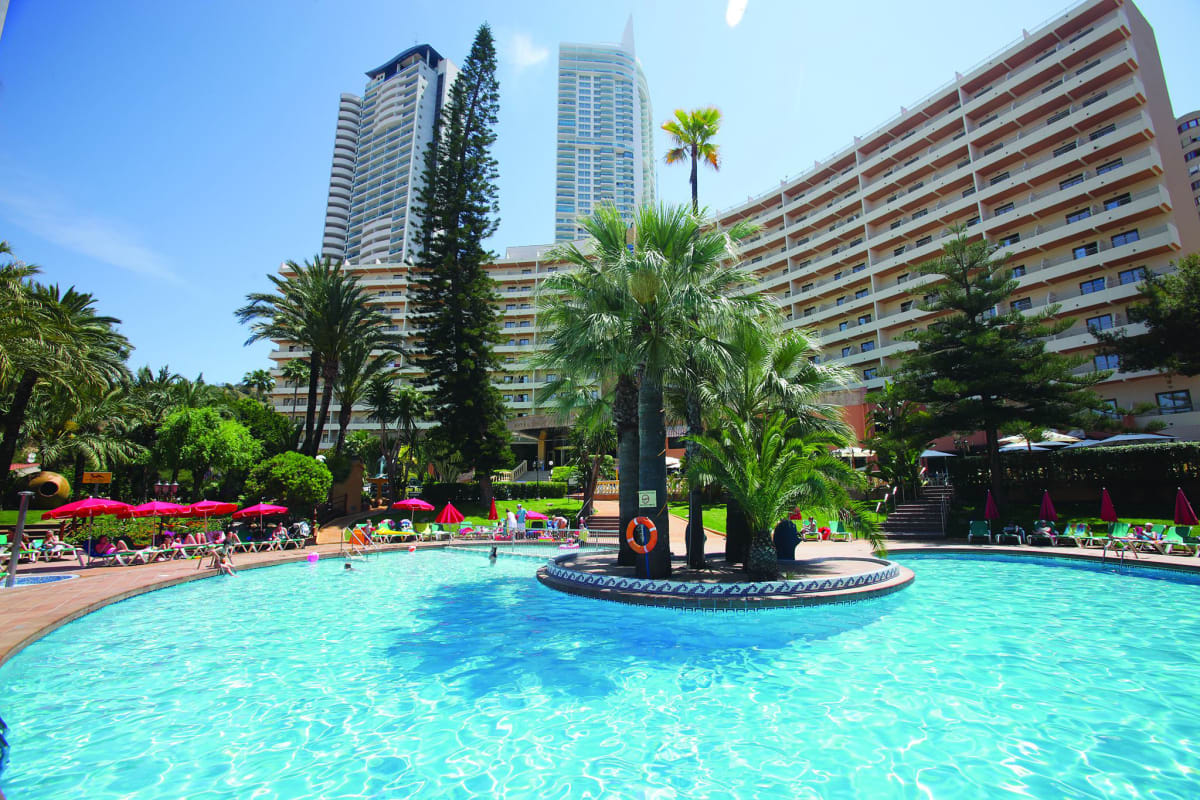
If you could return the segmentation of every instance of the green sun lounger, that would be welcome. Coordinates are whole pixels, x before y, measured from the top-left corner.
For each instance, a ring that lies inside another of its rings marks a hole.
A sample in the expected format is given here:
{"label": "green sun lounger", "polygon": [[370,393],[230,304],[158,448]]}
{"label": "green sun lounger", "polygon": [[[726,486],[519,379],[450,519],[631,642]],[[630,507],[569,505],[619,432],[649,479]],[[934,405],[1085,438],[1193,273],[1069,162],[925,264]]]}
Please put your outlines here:
{"label": "green sun lounger", "polygon": [[831,531],[830,541],[844,541],[848,542],[852,541],[852,534],[846,529],[845,524],[840,520],[828,523]]}
{"label": "green sun lounger", "polygon": [[971,520],[967,537],[968,544],[977,538],[983,538],[988,544],[992,543],[992,535],[990,531],[989,523],[985,520]]}

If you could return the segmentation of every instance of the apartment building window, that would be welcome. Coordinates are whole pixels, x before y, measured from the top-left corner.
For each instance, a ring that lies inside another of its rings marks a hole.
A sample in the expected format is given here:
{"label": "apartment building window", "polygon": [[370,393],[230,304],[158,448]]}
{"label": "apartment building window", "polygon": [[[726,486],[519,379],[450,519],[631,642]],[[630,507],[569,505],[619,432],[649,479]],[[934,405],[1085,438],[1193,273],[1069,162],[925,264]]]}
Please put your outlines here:
{"label": "apartment building window", "polygon": [[894,256],[899,256],[903,254],[906,248],[906,247],[902,245],[894,250],[893,253]]}
{"label": "apartment building window", "polygon": [[1032,307],[1032,302],[1030,297],[1024,297],[1010,302],[1010,307],[1013,312],[1028,310]]}
{"label": "apartment building window", "polygon": [[917,219],[922,217],[928,214],[928,209],[921,209],[917,211],[914,211],[912,215],[912,219]]}
{"label": "apartment building window", "polygon": [[977,215],[968,219],[967,224],[968,227],[976,225],[980,222],[980,217]]}
{"label": "apartment building window", "polygon": [[512,402],[513,398],[514,397],[510,394],[506,395],[504,395],[503,398],[505,402]]}
{"label": "apartment building window", "polygon": [[871,351],[875,349],[875,343],[872,339],[861,343],[860,346],[860,351],[865,352]]}
{"label": "apartment building window", "polygon": [[1197,158],[1200,158],[1200,149],[1196,149],[1198,150],[1193,150],[1185,154],[1185,162],[1189,162]]}
{"label": "apartment building window", "polygon": [[972,195],[976,192],[976,187],[972,186],[962,192],[962,197],[965,198]]}
{"label": "apartment building window", "polygon": [[517,306],[516,305],[515,303],[511,303],[506,305],[506,310],[515,310]]}
{"label": "apartment building window", "polygon": [[1011,245],[1020,242],[1020,233],[1013,233],[999,240],[998,244],[1002,247]]}
{"label": "apartment building window", "polygon": [[839,272],[835,272],[833,276],[833,280],[840,280],[843,274],[841,271],[837,271]]}
{"label": "apartment building window", "polygon": [[889,226],[890,230],[894,230],[900,227],[904,222],[901,218],[892,222]]}
{"label": "apartment building window", "polygon": [[1009,178],[1011,174],[1007,171],[1005,171],[993,176],[989,180],[989,185],[995,185]]}
{"label": "apartment building window", "polygon": [[1110,370],[1119,370],[1119,357],[1114,354],[1098,354],[1093,356],[1093,363],[1095,371]]}
{"label": "apartment building window", "polygon": [[1098,252],[1098,246],[1096,242],[1092,242],[1084,245],[1073,248],[1072,253],[1074,261],[1076,260],[1094,255]]}
{"label": "apartment building window", "polygon": [[1194,190],[1200,188],[1200,181],[1193,181],[1191,184],[1191,189]]}
{"label": "apartment building window", "polygon": [[1058,147],[1053,152],[1053,156],[1060,156],[1077,148],[1077,144],[1075,141],[1071,141]]}
{"label": "apartment building window", "polygon": [[[1050,125],[1067,117],[1070,113],[1069,109],[1065,109],[1053,114],[1046,119],[1046,124]],[[1056,85],[1060,85],[1061,81],[1047,88],[1042,91],[1047,91]]]}
{"label": "apartment building window", "polygon": [[1023,265],[1017,265],[1012,268],[1012,277],[1017,278],[1026,275],[1026,267]]}
{"label": "apartment building window", "polygon": [[512,321],[505,321],[504,326],[504,328],[514,328],[516,324]]}
{"label": "apartment building window", "polygon": [[1100,277],[1085,281],[1080,283],[1080,294],[1088,294],[1105,290],[1105,279]]}
{"label": "apartment building window", "polygon": [[1084,181],[1084,176],[1080,173],[1060,181],[1059,186],[1061,191],[1081,183]]}
{"label": "apartment building window", "polygon": [[927,235],[918,239],[915,244],[917,246],[922,246],[928,244],[932,241],[932,235]]}
{"label": "apartment building window", "polygon": [[518,345],[524,346],[529,344],[530,340],[527,338],[522,338],[518,340]]}
{"label": "apartment building window", "polygon": [[814,284],[812,283],[806,283],[801,286],[801,292],[809,291],[813,288]]}
{"label": "apartment building window", "polygon": [[514,379],[512,375],[505,375],[504,378],[503,383],[508,384],[512,384]]}
{"label": "apartment building window", "polygon": [[1081,104],[1081,108],[1085,108],[1107,97],[1108,91],[1104,90],[1083,101]]}
{"label": "apartment building window", "polygon": [[1010,212],[1014,210],[1015,206],[1013,202],[1009,202],[996,208],[993,212],[994,216],[999,216],[1006,213]]}
{"label": "apartment building window", "polygon": [[1168,414],[1185,413],[1193,411],[1193,407],[1189,390],[1176,390],[1156,394],[1157,403],[1160,414]]}
{"label": "apartment building window", "polygon": [[859,316],[857,321],[859,325],[864,325],[870,323],[873,317],[869,314],[865,314],[860,316]]}
{"label": "apartment building window", "polygon": [[1115,131],[1115,124],[1110,124],[1093,132],[1089,136],[1089,140],[1094,141],[1106,135]]}
{"label": "apartment building window", "polygon": [[1090,208],[1084,208],[1066,215],[1066,223],[1074,223],[1091,216],[1091,212]]}
{"label": "apartment building window", "polygon": [[913,307],[915,301],[909,300],[901,303],[899,310],[902,313],[910,311]]}
{"label": "apartment building window", "polygon": [[803,310],[802,316],[807,317],[811,316],[816,311],[815,307],[810,307]]}
{"label": "apartment building window", "polygon": [[855,291],[855,299],[860,299],[865,297],[869,294],[869,290],[865,288]]}
{"label": "apartment building window", "polygon": [[1146,268],[1143,266],[1121,271],[1118,274],[1119,285],[1123,285],[1140,282],[1145,279]]}
{"label": "apartment building window", "polygon": [[530,327],[532,323],[528,320],[523,320],[519,322],[519,327],[524,328]]}
{"label": "apartment building window", "polygon": [[845,358],[853,353],[853,348],[849,346],[846,346],[841,349],[841,357]]}
{"label": "apartment building window", "polygon": [[848,327],[849,322],[845,321],[839,322],[838,331],[845,331]]}
{"label": "apartment building window", "polygon": [[993,306],[989,308],[984,310],[980,315],[982,319],[991,319],[997,316],[997,308],[994,304]]}
{"label": "apartment building window", "polygon": [[1096,172],[1097,175],[1101,175],[1119,168],[1123,166],[1123,161],[1120,157],[1097,167]]}
{"label": "apartment building window", "polygon": [[1196,127],[1200,124],[1200,118],[1189,120],[1178,127],[1178,132],[1181,133],[1185,130]]}
{"label": "apartment building window", "polygon": [[1137,229],[1133,229],[1113,236],[1111,239],[1111,244],[1114,247],[1138,241],[1140,237]]}
{"label": "apartment building window", "polygon": [[858,273],[863,271],[867,268],[865,264],[860,264],[852,267],[852,273]]}
{"label": "apartment building window", "polygon": [[1111,329],[1113,326],[1113,318],[1111,314],[1104,314],[1086,319],[1086,324],[1089,331],[1098,331]]}
{"label": "apartment building window", "polygon": [[876,378],[878,372],[878,368],[873,367],[863,370],[863,376],[864,380],[870,380]]}
{"label": "apartment building window", "polygon": [[532,274],[533,270],[531,269],[522,269],[521,272],[522,275]]}
{"label": "apartment building window", "polygon": [[845,295],[837,298],[835,302],[836,306],[840,306],[844,304],[846,299]]}

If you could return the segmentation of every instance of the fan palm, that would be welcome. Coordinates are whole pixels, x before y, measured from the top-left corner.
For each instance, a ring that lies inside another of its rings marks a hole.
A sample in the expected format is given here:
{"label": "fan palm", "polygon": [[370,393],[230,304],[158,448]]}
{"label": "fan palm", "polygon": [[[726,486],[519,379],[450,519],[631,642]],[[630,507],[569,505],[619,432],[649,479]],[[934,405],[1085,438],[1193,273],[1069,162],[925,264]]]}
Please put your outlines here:
{"label": "fan palm", "polygon": [[771,536],[773,526],[799,504],[824,508],[854,507],[857,513],[852,519],[852,528],[878,541],[873,525],[849,499],[847,488],[861,485],[863,478],[850,465],[830,454],[829,447],[831,437],[819,434],[796,435],[791,421],[783,411],[775,411],[765,418],[757,420],[740,416],[731,409],[723,408],[718,413],[717,432],[696,437],[697,455],[688,465],[694,479],[722,484],[740,506],[751,533],[749,552],[745,562],[746,572],[754,580],[771,580],[779,578],[779,568]]}
{"label": "fan palm", "polygon": [[274,378],[267,369],[257,369],[246,373],[243,377],[242,381],[242,385],[251,390],[260,398],[265,398],[268,393],[274,388],[275,382]]}
{"label": "fan palm", "polygon": [[303,359],[291,359],[284,364],[281,370],[283,379],[293,385],[292,414],[293,423],[294,422],[296,403],[299,388],[302,382],[306,381],[310,372],[308,363]]}
{"label": "fan palm", "polygon": [[662,128],[669,136],[673,145],[665,154],[666,164],[672,164],[686,159],[690,159],[690,181],[693,213],[699,213],[698,196],[698,165],[700,161],[706,162],[715,170],[719,170],[720,165],[719,146],[711,142],[720,129],[721,113],[715,108],[710,107],[688,112],[678,108],[675,112],[675,119],[662,124]]}
{"label": "fan palm", "polygon": [[[399,353],[386,347],[392,340],[384,337],[382,329],[373,329],[366,335],[351,342],[345,350],[340,362],[340,369],[334,388],[334,392],[339,405],[338,420],[338,434],[334,452],[341,454],[344,445],[347,429],[352,418],[353,407],[364,399],[369,384],[374,376],[380,375],[389,380],[394,373],[393,363]],[[378,346],[385,348],[378,352],[374,352]]]}
{"label": "fan palm", "polygon": [[76,492],[80,492],[84,470],[130,464],[146,455],[146,449],[131,438],[132,430],[145,419],[145,412],[127,386],[118,385],[111,388],[70,396],[56,391],[40,398],[30,416],[34,418],[30,437],[39,442],[40,459],[43,464],[57,464],[71,468]]}
{"label": "fan palm", "polygon": [[[578,387],[598,384],[606,393],[612,393],[612,419],[616,429],[620,524],[622,531],[637,514],[638,441],[637,362],[633,353],[632,329],[628,322],[629,297],[627,261],[633,256],[627,246],[632,231],[615,207],[606,204],[579,222],[590,236],[585,250],[568,243],[549,252],[546,260],[570,265],[575,269],[551,275],[543,282],[538,298],[539,322],[552,332],[545,351],[536,357],[534,364],[562,376],[562,385],[549,384],[541,393],[548,397],[561,392],[568,382]],[[634,553],[621,537],[617,563],[634,565]]]}

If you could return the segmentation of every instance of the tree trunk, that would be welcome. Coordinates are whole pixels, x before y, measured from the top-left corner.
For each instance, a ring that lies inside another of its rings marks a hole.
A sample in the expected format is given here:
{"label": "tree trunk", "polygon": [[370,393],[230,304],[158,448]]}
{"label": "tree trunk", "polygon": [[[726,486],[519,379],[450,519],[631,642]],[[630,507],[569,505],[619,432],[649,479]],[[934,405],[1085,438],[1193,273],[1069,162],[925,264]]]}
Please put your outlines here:
{"label": "tree trunk", "polygon": [[750,533],[741,507],[733,497],[726,495],[726,561],[731,564],[741,564],[746,562],[750,541]]}
{"label": "tree trunk", "polygon": [[590,516],[593,502],[598,481],[602,454],[594,454],[592,461],[592,465],[587,482],[584,488],[584,496],[580,511],[581,516]]}
{"label": "tree trunk", "polygon": [[477,473],[477,476],[481,494],[481,502],[484,507],[489,507],[493,499],[493,490],[491,476],[486,470]]}
{"label": "tree trunk", "polygon": [[3,464],[4,475],[0,475],[0,497],[3,497],[9,487],[10,479],[8,467],[13,462],[32,392],[39,378],[39,374],[31,369],[23,372],[16,385],[8,411],[0,419],[0,464]]}
{"label": "tree trunk", "polygon": [[988,455],[988,460],[992,493],[997,504],[1001,503],[1002,488],[1003,483],[1001,469],[999,451],[998,432],[994,427],[990,427],[985,430]]}
{"label": "tree trunk", "polygon": [[83,476],[85,469],[85,463],[82,454],[76,454],[73,465],[73,484],[76,494],[81,496],[83,484]]}
{"label": "tree trunk", "polygon": [[638,491],[653,491],[656,501],[652,506],[639,506],[639,515],[649,517],[657,530],[657,542],[646,555],[635,555],[635,573],[637,577],[657,579],[669,577],[671,569],[670,536],[665,458],[666,430],[661,376],[647,371],[643,374],[638,396],[639,437]]}
{"label": "tree trunk", "polygon": [[618,565],[633,566],[635,562],[635,554],[625,541],[624,532],[628,524],[638,513],[637,493],[639,466],[639,432],[637,383],[630,374],[618,377],[614,401],[613,416],[617,431],[617,458],[619,497]]}
{"label": "tree trunk", "polygon": [[315,457],[318,454],[323,431],[329,419],[329,411],[335,382],[337,378],[338,366],[336,361],[326,361],[323,367],[323,378],[324,384],[322,388],[320,411],[313,432],[308,455]]}
{"label": "tree trunk", "polygon": [[[705,566],[705,544],[706,538],[703,520],[702,489],[699,485],[689,486],[688,499],[687,561],[688,567],[700,569]],[[689,439],[685,445],[685,453],[689,466],[698,453],[698,447],[690,438],[703,434],[703,421],[700,400],[694,389],[689,389],[685,400],[686,406]]]}
{"label": "tree trunk", "polygon": [[770,531],[753,531],[745,567],[749,577],[754,580],[777,580],[780,575],[776,549],[773,544]]}
{"label": "tree trunk", "polygon": [[698,152],[694,147],[691,156],[691,167],[690,182],[691,188],[693,213],[698,213]]}
{"label": "tree trunk", "polygon": [[315,449],[310,452],[313,437],[314,415],[316,411],[318,384],[322,368],[321,361],[314,350],[309,360],[309,380],[305,418],[305,432],[301,452],[308,455],[315,455]]}
{"label": "tree trunk", "polygon": [[338,422],[338,435],[335,447],[335,453],[341,455],[344,445],[347,431],[353,412],[352,404],[348,405],[339,403]]}

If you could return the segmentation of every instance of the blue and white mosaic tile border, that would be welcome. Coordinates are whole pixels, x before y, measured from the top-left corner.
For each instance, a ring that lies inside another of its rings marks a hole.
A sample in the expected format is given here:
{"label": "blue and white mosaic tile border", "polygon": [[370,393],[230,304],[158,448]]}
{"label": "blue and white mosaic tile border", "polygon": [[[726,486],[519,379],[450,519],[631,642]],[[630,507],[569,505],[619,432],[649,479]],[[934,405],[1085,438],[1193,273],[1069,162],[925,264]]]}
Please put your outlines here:
{"label": "blue and white mosaic tile border", "polygon": [[852,589],[885,582],[896,578],[901,574],[899,565],[880,559],[863,558],[854,560],[880,564],[878,568],[864,573],[832,577],[750,583],[716,584],[692,583],[591,574],[564,567],[562,563],[574,557],[575,552],[552,558],[546,568],[548,575],[559,580],[596,589],[607,589],[682,597],[730,598],[808,594]]}

